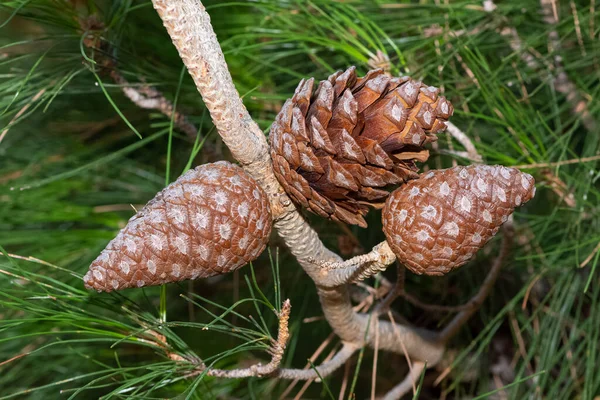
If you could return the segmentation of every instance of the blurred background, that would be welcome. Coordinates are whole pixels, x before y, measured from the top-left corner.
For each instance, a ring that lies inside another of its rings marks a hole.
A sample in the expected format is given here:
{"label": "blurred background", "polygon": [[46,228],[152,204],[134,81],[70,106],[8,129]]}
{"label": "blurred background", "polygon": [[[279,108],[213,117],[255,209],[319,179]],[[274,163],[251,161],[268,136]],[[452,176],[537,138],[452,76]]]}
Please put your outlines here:
{"label": "blurred background", "polygon": [[[366,349],[323,382],[296,383],[264,378],[226,380],[202,376],[180,358],[197,356],[216,367],[231,368],[268,360],[269,337],[276,335],[277,318],[272,310],[285,298],[292,299],[291,340],[283,360],[286,367],[304,368],[309,358],[318,365],[341,345],[322,316],[314,285],[275,235],[260,259],[228,276],[169,285],[163,294],[158,286],[104,295],[85,291],[81,279],[90,263],[142,205],[185,170],[202,163],[231,158],[150,1],[1,0],[0,9],[0,399],[167,399],[368,398],[372,386],[373,350]],[[600,354],[600,289],[597,269],[600,256],[600,83],[600,5],[593,0],[391,1],[262,0],[233,2],[204,0],[240,95],[265,134],[279,109],[303,77],[322,78],[354,64],[361,75],[378,66],[439,87],[456,108],[452,122],[471,138],[485,163],[516,166],[536,177],[537,197],[515,213],[516,245],[490,297],[451,344],[442,363],[426,372],[417,397],[424,399],[515,398],[592,399],[600,395],[600,374],[596,373]],[[461,305],[476,292],[500,246],[495,239],[466,266],[442,278],[407,274],[406,291],[423,302],[445,305]],[[346,258],[365,252],[384,239],[378,211],[368,214],[369,229],[346,226],[306,215],[325,243]],[[469,164],[473,155],[447,134],[440,135],[423,170]],[[438,329],[452,317],[448,312],[431,312],[400,298],[393,305],[396,318],[424,328]],[[405,376],[407,369],[403,356],[378,352],[376,393],[384,394]],[[357,302],[381,282],[372,280],[354,290]],[[396,273],[392,267],[384,275],[393,282]]]}

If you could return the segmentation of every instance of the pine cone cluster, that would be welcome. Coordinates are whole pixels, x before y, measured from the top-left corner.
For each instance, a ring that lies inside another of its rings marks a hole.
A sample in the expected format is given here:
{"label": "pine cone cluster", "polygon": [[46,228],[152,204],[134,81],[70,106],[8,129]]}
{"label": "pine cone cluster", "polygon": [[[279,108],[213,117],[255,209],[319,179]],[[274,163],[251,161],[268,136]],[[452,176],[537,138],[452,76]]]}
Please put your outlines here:
{"label": "pine cone cluster", "polygon": [[536,194],[533,177],[516,169],[499,166],[474,165],[466,167],[458,167],[430,172],[402,186],[390,195],[382,213],[383,227],[388,243],[400,261],[415,274],[442,275],[464,264],[496,234],[500,227],[513,212],[515,208],[529,201]]}
{"label": "pine cone cluster", "polygon": [[437,139],[436,134],[445,130],[445,121],[453,114],[453,107],[443,96],[439,96],[439,89],[424,85],[407,77],[390,77],[381,70],[371,70],[363,77],[357,77],[355,67],[339,71],[320,83],[313,95],[314,79],[302,80],[298,86],[293,97],[286,101],[271,128],[270,137],[271,155],[276,176],[290,197],[304,207],[321,216],[365,227],[366,223],[363,217],[368,211],[368,206],[381,207],[389,194],[388,187],[418,177],[416,162],[426,161],[430,153],[423,146]]}
{"label": "pine cone cluster", "polygon": [[267,195],[243,169],[227,162],[219,162],[200,166],[186,173],[164,189],[131,219],[91,265],[83,280],[88,289],[108,292],[127,288],[149,286],[190,279],[202,278],[230,272],[257,258],[266,246],[272,226],[270,207]]}

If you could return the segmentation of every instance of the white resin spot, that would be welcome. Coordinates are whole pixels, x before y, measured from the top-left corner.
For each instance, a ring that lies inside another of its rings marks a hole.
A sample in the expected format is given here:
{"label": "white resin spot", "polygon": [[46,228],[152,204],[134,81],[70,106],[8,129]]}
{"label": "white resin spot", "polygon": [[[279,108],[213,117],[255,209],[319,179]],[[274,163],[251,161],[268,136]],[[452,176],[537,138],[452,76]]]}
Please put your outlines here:
{"label": "white resin spot", "polygon": [[414,135],[413,133],[412,140],[413,144],[420,144],[421,140],[421,135],[420,135],[416,133]]}
{"label": "white resin spot", "polygon": [[447,114],[449,112],[449,108],[447,103],[445,102],[444,101],[441,105],[441,110],[443,114]]}
{"label": "white resin spot", "polygon": [[256,221],[256,225],[257,229],[262,230],[264,226],[264,222],[265,222],[263,218],[259,218],[259,219],[260,220]]}
{"label": "white resin spot", "polygon": [[416,91],[416,90],[412,84],[411,82],[408,82],[405,87],[405,92],[408,96],[412,96]]}
{"label": "white resin spot", "polygon": [[506,179],[510,179],[510,169],[506,167],[501,167],[500,172],[501,176]]}
{"label": "white resin spot", "polygon": [[463,196],[460,202],[460,206],[462,210],[466,212],[470,212],[471,210],[472,204],[470,200],[467,196]]}
{"label": "white resin spot", "polygon": [[200,228],[202,229],[206,229],[208,225],[209,217],[209,211],[207,210],[201,210],[195,214],[195,225]]}
{"label": "white resin spot", "polygon": [[217,266],[222,267],[225,265],[227,260],[226,260],[225,256],[221,255],[220,255],[217,260]]}
{"label": "white resin spot", "polygon": [[149,214],[148,218],[149,218],[151,223],[160,224],[164,223],[165,221],[163,212],[162,212],[158,210],[154,210]]}
{"label": "white resin spot", "polygon": [[295,118],[292,118],[292,123],[291,128],[293,132],[298,132],[300,129],[299,123],[297,118],[293,117]]}
{"label": "white resin spot", "polygon": [[418,253],[414,255],[415,260],[420,261],[422,261],[424,258],[423,254],[419,253]]}
{"label": "white resin spot", "polygon": [[125,241],[125,245],[128,251],[133,253],[136,252],[137,248],[137,247],[134,241],[130,239],[126,239]]}
{"label": "white resin spot", "polygon": [[229,240],[229,239],[231,236],[231,226],[228,224],[221,224],[219,227],[219,234],[222,240]]}
{"label": "white resin spot", "polygon": [[170,210],[170,213],[173,219],[179,224],[180,224],[184,223],[185,219],[185,215],[184,214],[180,209],[176,208]]}
{"label": "white resin spot", "polygon": [[399,222],[402,223],[405,221],[408,214],[407,210],[406,209],[402,209],[399,214]]}
{"label": "white resin spot", "polygon": [[418,241],[423,242],[429,239],[430,237],[429,233],[427,231],[423,230],[417,232],[416,237]]}
{"label": "white resin spot", "polygon": [[423,115],[423,119],[427,125],[430,125],[432,121],[432,115],[430,111],[426,111]]}
{"label": "white resin spot", "polygon": [[444,247],[442,251],[443,255],[449,258],[453,255],[453,251],[450,247],[446,246],[447,247]]}
{"label": "white resin spot", "polygon": [[529,176],[524,174],[521,177],[521,185],[523,188],[524,189],[528,191],[530,189],[531,183],[529,179],[527,177]]}
{"label": "white resin spot", "polygon": [[444,224],[443,228],[446,233],[451,236],[454,237],[458,236],[459,232],[459,228],[457,224],[454,222],[449,222],[445,224]]}
{"label": "white resin spot", "polygon": [[185,238],[181,236],[177,236],[179,237],[176,237],[174,243],[179,252],[183,254],[187,254],[187,242]]}
{"label": "white resin spot", "polygon": [[149,260],[147,264],[147,268],[149,272],[153,275],[155,275],[156,274],[157,266],[154,260]]}
{"label": "white resin spot", "polygon": [[119,284],[117,280],[112,280],[111,282],[111,286],[116,290],[118,288]]}
{"label": "white resin spot", "polygon": [[482,238],[480,234],[481,233],[475,233],[472,237],[472,242],[478,244],[481,242]]}
{"label": "white resin spot", "polygon": [[351,96],[343,96],[343,107],[345,112],[350,116],[353,116],[351,104],[352,98]]}
{"label": "white resin spot", "polygon": [[121,261],[121,262],[119,265],[120,270],[125,274],[129,274],[130,270],[130,265],[125,261]]}
{"label": "white resin spot", "polygon": [[522,202],[522,199],[520,195],[517,195],[515,198],[515,202],[516,206],[520,206]]}
{"label": "white resin spot", "polygon": [[424,178],[426,179],[430,179],[434,177],[435,173],[432,171],[428,173],[427,173]]}
{"label": "white resin spot", "polygon": [[409,194],[410,198],[411,197],[417,196],[420,192],[420,189],[418,187],[414,186],[413,186],[410,191]]}
{"label": "white resin spot", "polygon": [[480,192],[485,193],[487,192],[488,185],[487,184],[481,177],[477,179],[476,185],[477,187]]}
{"label": "white resin spot", "polygon": [[240,249],[245,250],[248,245],[249,240],[248,236],[244,236],[243,238],[239,240],[238,245]]}
{"label": "white resin spot", "polygon": [[202,173],[202,175],[210,180],[217,180],[221,176],[220,172],[216,169],[212,168],[206,168]]}
{"label": "white resin spot", "polygon": [[352,156],[357,157],[357,155],[354,149],[353,149],[351,144],[347,142],[344,142],[344,149],[346,153],[347,154]]}
{"label": "white resin spot", "polygon": [[506,202],[506,192],[501,187],[497,186],[495,186],[495,194],[498,199],[503,202]]}
{"label": "white resin spot", "polygon": [[325,143],[317,129],[313,126],[312,127],[313,135],[312,139],[316,146],[321,148],[325,147]]}
{"label": "white resin spot", "polygon": [[104,277],[102,273],[97,269],[96,268],[93,272],[93,277],[98,281],[103,281]]}
{"label": "white resin spot", "polygon": [[106,252],[102,252],[98,258],[98,261],[106,263],[110,261],[110,257],[109,256]]}
{"label": "white resin spot", "polygon": [[402,116],[402,111],[400,107],[396,104],[394,104],[394,106],[392,108],[391,115],[394,120],[399,121],[401,120]]}
{"label": "white resin spot", "polygon": [[439,192],[441,196],[447,196],[450,192],[450,188],[447,182],[443,182],[440,186]]}
{"label": "white resin spot", "polygon": [[489,223],[493,222],[492,221],[492,217],[491,213],[487,210],[484,210],[482,214],[483,220]]}
{"label": "white resin spot", "polygon": [[173,264],[172,269],[172,275],[175,277],[180,277],[181,273],[181,266],[178,264]]}
{"label": "white resin spot", "polygon": [[286,142],[283,147],[283,151],[285,156],[287,159],[291,158],[292,154],[292,149],[290,144]]}
{"label": "white resin spot", "polygon": [[241,186],[242,182],[240,177],[236,175],[233,176],[229,178],[229,180],[230,183],[235,186]]}
{"label": "white resin spot", "polygon": [[146,283],[142,280],[137,280],[137,282],[136,283],[138,288],[141,287],[143,287],[145,284]]}
{"label": "white resin spot", "polygon": [[423,211],[421,214],[422,217],[427,219],[430,220],[431,220],[437,216],[437,211],[435,207],[431,205],[427,205],[429,206],[424,207]]}
{"label": "white resin spot", "polygon": [[163,248],[164,243],[163,238],[162,238],[157,235],[151,235],[150,239],[152,247],[159,251],[161,251]]}
{"label": "white resin spot", "polygon": [[199,269],[195,269],[193,270],[192,271],[191,278],[194,279],[198,278],[199,274],[200,276],[201,270]]}
{"label": "white resin spot", "polygon": [[217,205],[222,206],[227,203],[227,195],[224,191],[220,190],[218,190],[214,193],[213,198]]}
{"label": "white resin spot", "polygon": [[303,153],[299,156],[301,156],[302,164],[308,167],[313,167],[314,165],[313,161],[309,158],[307,154]]}
{"label": "white resin spot", "polygon": [[336,179],[346,185],[349,185],[349,183],[345,176],[340,172],[337,172],[336,175]]}
{"label": "white resin spot", "polygon": [[187,190],[189,190],[194,197],[201,197],[205,194],[205,190],[204,186],[200,185],[194,185],[187,188]]}
{"label": "white resin spot", "polygon": [[468,177],[468,173],[466,169],[462,169],[459,174],[459,177],[463,179],[466,179]]}
{"label": "white resin spot", "polygon": [[208,251],[207,247],[203,245],[198,245],[197,250],[197,252],[204,261],[208,261],[209,252]]}
{"label": "white resin spot", "polygon": [[260,197],[260,193],[258,189],[254,189],[252,193],[254,198],[258,200]]}
{"label": "white resin spot", "polygon": [[248,216],[249,212],[249,206],[247,202],[244,202],[240,204],[237,209],[239,216],[245,219]]}

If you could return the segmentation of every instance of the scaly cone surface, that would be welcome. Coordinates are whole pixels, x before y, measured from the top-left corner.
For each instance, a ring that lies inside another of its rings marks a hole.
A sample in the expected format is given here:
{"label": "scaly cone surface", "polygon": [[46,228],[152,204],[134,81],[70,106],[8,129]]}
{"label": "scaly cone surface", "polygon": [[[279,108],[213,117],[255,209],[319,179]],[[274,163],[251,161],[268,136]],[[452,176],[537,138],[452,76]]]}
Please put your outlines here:
{"label": "scaly cone surface", "polygon": [[371,70],[362,78],[357,77],[354,66],[343,72],[339,71],[320,83],[313,96],[314,79],[302,80],[298,86],[293,97],[285,103],[272,126],[270,134],[271,152],[275,174],[289,196],[299,204],[321,216],[365,227],[366,223],[363,217],[368,211],[368,206],[381,207],[389,194],[388,187],[418,177],[416,161],[425,162],[430,154],[423,146],[437,139],[435,135],[446,129],[445,121],[453,114],[453,107],[443,96],[439,96],[439,89],[414,81],[407,77],[390,77],[381,70]]}
{"label": "scaly cone surface", "polygon": [[270,207],[267,196],[254,180],[239,167],[225,161],[200,166],[187,172],[160,192],[139,211],[107,246],[92,264],[84,278],[85,288],[108,292],[127,288],[157,285],[189,279],[202,278],[230,272],[257,258],[266,246],[272,226]]}
{"label": "scaly cone surface", "polygon": [[442,275],[463,265],[496,234],[500,227],[513,212],[515,208],[529,201],[536,194],[533,177],[514,168],[499,166],[474,165],[466,167],[457,167],[429,172],[399,188],[390,195],[382,212],[383,227],[388,243],[400,262],[416,274]]}

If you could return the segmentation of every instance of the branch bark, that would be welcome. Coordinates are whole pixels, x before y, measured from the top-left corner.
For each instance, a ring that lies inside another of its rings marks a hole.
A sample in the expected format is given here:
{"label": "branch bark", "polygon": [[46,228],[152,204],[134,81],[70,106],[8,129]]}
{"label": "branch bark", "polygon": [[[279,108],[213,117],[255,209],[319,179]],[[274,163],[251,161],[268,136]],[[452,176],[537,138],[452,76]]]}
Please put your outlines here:
{"label": "branch bark", "polygon": [[[273,174],[266,138],[258,126],[251,118],[234,85],[221,49],[211,25],[210,18],[200,0],[153,0],[153,4],[204,100],[219,133],[233,155],[247,172],[255,178],[269,196],[276,229],[299,263],[316,284],[325,317],[336,334],[344,341],[356,344],[374,346],[374,332],[368,329],[369,315],[356,313],[352,308],[346,284],[338,284],[345,281],[340,276],[344,271],[326,271],[310,260],[325,261],[339,261],[340,257],[325,247],[316,233],[299,214]],[[379,348],[401,354],[407,349],[411,359],[426,361],[429,366],[435,365],[440,359],[445,347],[435,341],[435,333],[388,322],[382,320],[379,325]],[[404,345],[396,339],[399,332]]]}

